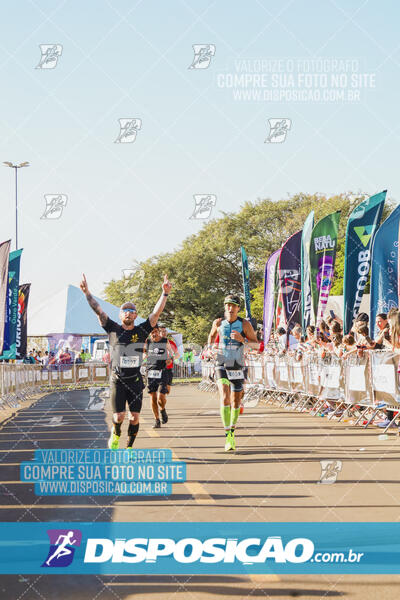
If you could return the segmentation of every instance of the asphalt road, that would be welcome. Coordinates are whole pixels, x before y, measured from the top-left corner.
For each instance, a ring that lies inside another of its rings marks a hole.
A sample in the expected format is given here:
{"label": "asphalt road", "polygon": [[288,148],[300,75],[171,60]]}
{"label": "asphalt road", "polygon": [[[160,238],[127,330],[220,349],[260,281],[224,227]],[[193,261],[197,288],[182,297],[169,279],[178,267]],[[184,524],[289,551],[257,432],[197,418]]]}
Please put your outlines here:
{"label": "asphalt road", "polygon": [[[0,521],[139,521],[168,522],[187,521],[195,523],[210,521],[397,521],[400,515],[398,474],[400,465],[400,437],[391,434],[388,441],[379,441],[377,429],[362,430],[342,423],[295,413],[260,403],[256,408],[246,409],[239,422],[236,454],[225,454],[217,397],[213,394],[199,392],[196,386],[174,386],[168,402],[169,423],[158,430],[152,430],[153,421],[146,393],[137,448],[171,448],[175,458],[187,462],[187,483],[174,484],[172,497],[35,497],[32,484],[19,482],[20,461],[32,459],[36,448],[105,448],[111,414],[108,400],[87,390],[49,394],[11,416],[0,427]],[[114,600],[176,598],[195,600],[262,597],[281,598],[312,598],[397,599],[400,592],[400,576],[282,575],[244,576],[118,576],[4,575],[0,577],[0,593],[10,599]],[[336,484],[321,485],[321,460],[342,461]],[[125,426],[121,445],[125,445]]]}

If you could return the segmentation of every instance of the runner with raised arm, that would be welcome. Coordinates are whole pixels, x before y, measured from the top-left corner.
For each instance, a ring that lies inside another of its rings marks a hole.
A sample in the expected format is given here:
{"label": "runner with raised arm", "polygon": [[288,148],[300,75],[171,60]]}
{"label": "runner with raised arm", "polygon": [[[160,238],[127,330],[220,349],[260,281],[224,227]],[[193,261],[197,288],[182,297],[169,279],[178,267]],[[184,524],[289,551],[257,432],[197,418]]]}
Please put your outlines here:
{"label": "runner with raised arm", "polygon": [[101,325],[109,335],[111,362],[110,394],[113,411],[113,426],[107,447],[114,450],[118,449],[121,433],[121,425],[125,417],[127,403],[129,410],[128,416],[129,420],[127,448],[132,447],[139,429],[139,415],[141,410],[144,385],[140,369],[142,362],[144,342],[156,324],[164,308],[172,286],[165,274],[162,286],[163,291],[151,314],[143,324],[135,326],[134,322],[137,317],[136,305],[132,302],[126,302],[122,304],[120,312],[121,325],[110,319],[90,293],[84,273],[80,287],[93,311],[97,314]]}
{"label": "runner with raised arm", "polygon": [[255,348],[259,346],[255,332],[251,324],[248,320],[238,317],[240,306],[240,298],[235,295],[227,295],[224,301],[225,309],[225,320],[216,319],[213,323],[208,339],[208,345],[212,346],[219,335],[216,366],[216,378],[220,396],[220,413],[225,432],[225,451],[236,450],[235,436],[235,428],[240,412],[240,405],[244,392],[244,344],[247,339],[251,346]]}

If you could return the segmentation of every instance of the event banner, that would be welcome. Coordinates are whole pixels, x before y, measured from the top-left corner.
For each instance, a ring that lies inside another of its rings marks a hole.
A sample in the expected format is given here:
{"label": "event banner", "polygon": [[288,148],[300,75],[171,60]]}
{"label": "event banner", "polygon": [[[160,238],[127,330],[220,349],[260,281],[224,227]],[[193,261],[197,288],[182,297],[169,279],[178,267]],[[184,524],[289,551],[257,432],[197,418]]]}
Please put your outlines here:
{"label": "event banner", "polygon": [[249,319],[254,329],[256,329],[257,325],[256,321],[251,315],[251,304],[250,287],[250,283],[248,263],[247,255],[244,247],[241,247],[242,271],[245,306],[246,318]]}
{"label": "event banner", "polygon": [[250,287],[249,272],[247,256],[245,249],[241,247],[242,274],[245,305],[246,318],[251,319],[251,310],[250,291]]}
{"label": "event banner", "polygon": [[285,242],[280,253],[279,264],[279,275],[283,307],[288,331],[291,331],[294,325],[300,323],[301,289],[301,245],[302,231],[298,231]]}
{"label": "event banner", "polygon": [[340,210],[326,216],[317,223],[312,232],[310,248],[311,284],[312,303],[315,322],[317,324],[321,321],[329,295],[333,280],[335,260],[336,256],[338,231],[340,216]]}
{"label": "event banner", "polygon": [[2,353],[3,349],[5,326],[5,319],[7,303],[8,278],[9,256],[11,240],[1,242],[0,247],[0,354]]}
{"label": "event banner", "polygon": [[347,223],[345,245],[344,278],[344,335],[350,331],[353,321],[358,315],[365,287],[367,282],[371,264],[371,250],[374,238],[379,226],[384,206],[387,190],[368,198],[356,207],[352,212]]}
{"label": "event banner", "polygon": [[278,258],[280,253],[280,248],[270,256],[265,266],[264,285],[264,301],[263,324],[263,335],[264,343],[267,344],[270,338],[274,314],[275,302],[275,271]]}
{"label": "event banner", "polygon": [[314,226],[314,211],[311,211],[306,219],[303,227],[301,243],[301,312],[303,333],[305,336],[307,327],[311,322],[311,307],[312,303],[311,294],[310,263],[310,247],[312,231]]}
{"label": "event banner", "polygon": [[0,522],[0,574],[35,574],[46,575],[99,574],[138,575],[143,574],[230,575],[271,574],[396,574],[400,574],[400,524],[396,522],[215,522],[73,522]]}
{"label": "event banner", "polygon": [[399,233],[400,204],[393,211],[377,231],[372,248],[372,264],[371,281],[370,304],[370,312],[371,334],[374,334],[376,315],[382,312],[386,313],[392,308],[398,307],[398,255]]}
{"label": "event banner", "polygon": [[7,307],[5,313],[5,317],[6,321],[5,326],[3,353],[0,357],[0,359],[16,359],[16,335],[18,312],[18,293],[21,255],[22,253],[22,249],[11,252],[9,255],[8,284]]}
{"label": "event banner", "polygon": [[[274,292],[275,304],[275,313],[274,311],[275,321],[274,328],[277,329],[277,328],[286,324],[284,318],[282,295],[280,284],[279,271],[279,256],[275,271],[275,288]],[[280,248],[279,253],[282,252]]]}
{"label": "event banner", "polygon": [[60,350],[66,350],[68,347],[68,350],[76,352],[80,352],[81,348],[84,347],[89,348],[89,343],[84,346],[83,341],[83,337],[80,335],[76,335],[65,333],[59,334],[52,334],[48,336],[48,345],[49,351],[55,352],[56,355]]}
{"label": "event banner", "polygon": [[17,320],[16,343],[16,359],[22,359],[25,357],[27,350],[27,309],[31,283],[26,284],[19,285],[18,298],[18,316]]}

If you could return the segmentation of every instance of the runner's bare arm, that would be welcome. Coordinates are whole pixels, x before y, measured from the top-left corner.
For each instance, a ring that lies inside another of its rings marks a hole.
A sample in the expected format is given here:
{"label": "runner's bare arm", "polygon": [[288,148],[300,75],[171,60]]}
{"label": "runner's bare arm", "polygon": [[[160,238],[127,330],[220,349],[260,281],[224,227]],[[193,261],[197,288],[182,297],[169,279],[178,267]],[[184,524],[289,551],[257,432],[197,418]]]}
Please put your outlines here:
{"label": "runner's bare arm", "polygon": [[162,312],[165,306],[167,299],[167,297],[170,292],[172,288],[172,284],[168,281],[168,277],[165,273],[164,280],[162,286],[163,291],[151,314],[149,316],[149,320],[152,327],[154,327],[157,323],[158,319]]}
{"label": "runner's bare arm", "polygon": [[104,326],[107,321],[108,316],[101,308],[99,304],[93,297],[90,293],[85,275],[84,273],[80,284],[80,288],[85,295],[89,305],[92,309],[98,316],[100,324]]}
{"label": "runner's bare arm", "polygon": [[217,319],[213,322],[212,327],[210,333],[208,337],[208,345],[210,348],[214,342],[218,332],[218,327],[220,323],[221,319]]}
{"label": "runner's bare arm", "polygon": [[257,337],[252,325],[251,324],[248,320],[244,319],[243,322],[243,332],[249,343],[248,344],[251,348],[256,349],[258,350],[260,342],[257,339]]}

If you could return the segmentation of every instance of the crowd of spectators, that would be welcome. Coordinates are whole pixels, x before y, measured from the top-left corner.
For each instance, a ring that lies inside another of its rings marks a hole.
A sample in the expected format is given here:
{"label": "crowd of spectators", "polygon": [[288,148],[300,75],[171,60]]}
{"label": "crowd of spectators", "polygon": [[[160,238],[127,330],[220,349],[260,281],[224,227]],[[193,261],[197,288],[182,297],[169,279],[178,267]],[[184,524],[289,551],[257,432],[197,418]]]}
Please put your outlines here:
{"label": "crowd of spectators", "polygon": [[80,352],[76,352],[68,348],[61,348],[58,352],[50,351],[41,352],[43,351],[33,349],[26,355],[22,362],[26,364],[38,364],[44,366],[56,366],[70,364],[80,364],[88,362],[91,360],[91,355],[86,348],[82,348]]}
{"label": "crowd of spectators", "polygon": [[304,337],[300,324],[295,324],[288,336],[286,328],[279,327],[268,345],[268,352],[283,354],[292,354],[299,359],[307,352],[317,352],[322,359],[331,354],[341,358],[346,358],[354,354],[362,356],[364,350],[383,350],[400,351],[400,311],[394,308],[387,313],[381,313],[377,315],[374,329],[377,333],[373,334],[370,327],[368,314],[363,312],[357,316],[349,333],[344,336],[342,320],[332,312],[327,318],[319,323],[318,328],[314,326],[308,326]]}

